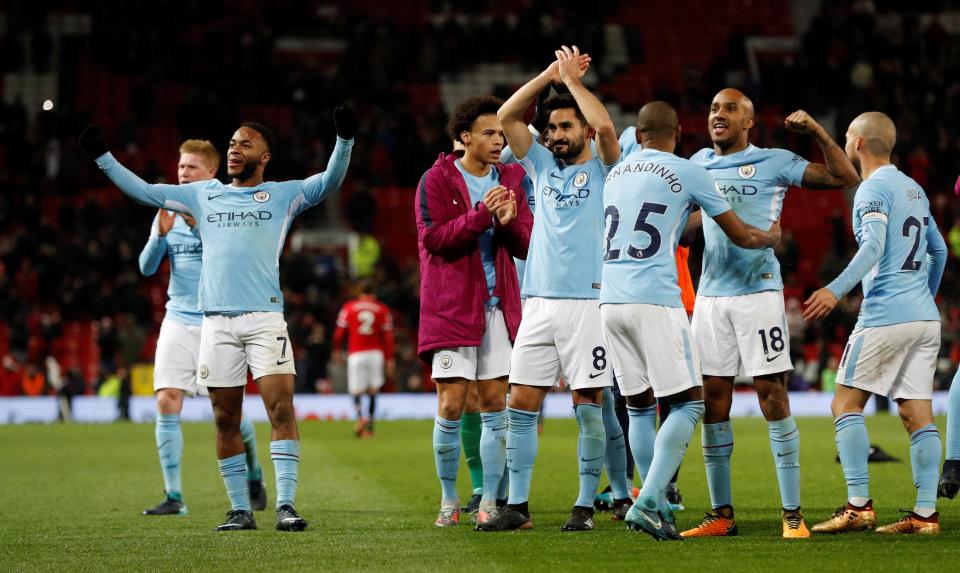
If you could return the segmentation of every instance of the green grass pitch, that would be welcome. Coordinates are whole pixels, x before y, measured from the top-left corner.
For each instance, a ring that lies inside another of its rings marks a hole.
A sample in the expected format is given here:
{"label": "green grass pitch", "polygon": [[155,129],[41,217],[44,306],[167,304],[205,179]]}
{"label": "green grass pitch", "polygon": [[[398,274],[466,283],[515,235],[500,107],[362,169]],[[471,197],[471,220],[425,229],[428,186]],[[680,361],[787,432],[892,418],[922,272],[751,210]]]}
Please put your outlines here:
{"label": "green grass pitch", "polygon": [[[190,514],[183,517],[143,517],[139,511],[160,501],[162,486],[151,425],[117,424],[102,425],[0,426],[0,571],[315,570],[447,571],[470,568],[480,571],[652,571],[885,570],[949,570],[960,555],[960,500],[941,503],[942,534],[938,538],[884,537],[872,532],[787,541],[780,538],[779,499],[764,421],[756,419],[735,419],[736,448],[733,459],[734,498],[740,531],[738,538],[659,543],[609,520],[609,514],[597,514],[597,530],[584,533],[560,533],[577,491],[574,420],[548,420],[540,443],[530,505],[535,525],[533,531],[481,534],[465,523],[457,529],[436,530],[433,526],[440,494],[431,451],[431,421],[380,422],[375,440],[355,440],[350,423],[302,422],[302,458],[297,508],[311,524],[305,533],[283,533],[273,530],[273,511],[256,513],[260,531],[214,533],[228,506],[213,452],[213,424],[185,424],[184,493]],[[830,515],[846,496],[841,473],[835,458],[832,420],[825,418],[801,419],[804,512],[809,525]],[[871,438],[903,462],[871,465],[872,492],[882,524],[897,519],[899,507],[910,508],[914,500],[907,437],[895,415],[868,418]],[[678,527],[694,526],[709,504],[697,431],[683,466],[680,484],[687,510],[678,514]],[[272,506],[274,490],[266,424],[258,425],[259,450]],[[468,496],[469,480],[462,462],[459,486],[463,498]]]}

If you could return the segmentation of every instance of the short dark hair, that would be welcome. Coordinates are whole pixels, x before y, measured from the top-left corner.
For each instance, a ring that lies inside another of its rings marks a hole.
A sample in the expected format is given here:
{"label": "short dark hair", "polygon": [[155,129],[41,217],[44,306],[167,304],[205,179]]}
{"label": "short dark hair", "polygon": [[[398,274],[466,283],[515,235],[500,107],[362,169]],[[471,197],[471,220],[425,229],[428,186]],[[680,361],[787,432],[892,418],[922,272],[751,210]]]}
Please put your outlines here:
{"label": "short dark hair", "polygon": [[554,111],[561,109],[573,109],[578,119],[585,125],[588,123],[573,95],[566,94],[558,94],[546,100],[543,105],[545,116],[549,119],[550,114]]}
{"label": "short dark hair", "polygon": [[368,279],[363,279],[358,283],[358,287],[361,293],[365,295],[371,295],[375,293],[376,289],[374,284],[372,280]]}
{"label": "short dark hair", "polygon": [[484,115],[496,115],[498,111],[503,104],[503,101],[496,97],[491,95],[475,96],[466,99],[457,106],[449,122],[448,128],[450,136],[455,140],[462,141],[460,137],[461,132],[466,131],[470,131],[477,118]]}
{"label": "short dark hair", "polygon": [[269,128],[262,124],[257,122],[245,122],[240,125],[258,132],[267,144],[267,151],[272,153],[276,146],[276,138],[272,131]]}

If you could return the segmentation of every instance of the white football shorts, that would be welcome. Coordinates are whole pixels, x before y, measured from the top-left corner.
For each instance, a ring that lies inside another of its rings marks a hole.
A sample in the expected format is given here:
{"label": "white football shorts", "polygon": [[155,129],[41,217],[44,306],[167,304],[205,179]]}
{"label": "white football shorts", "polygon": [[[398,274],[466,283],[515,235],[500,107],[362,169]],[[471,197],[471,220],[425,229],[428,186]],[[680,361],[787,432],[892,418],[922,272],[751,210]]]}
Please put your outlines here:
{"label": "white football shorts", "polygon": [[909,399],[928,400],[932,399],[933,384],[941,338],[941,321],[915,321],[877,327],[858,327],[851,333],[837,372],[837,383],[888,397],[892,399]]}
{"label": "white football shorts", "polygon": [[293,352],[283,314],[279,312],[247,312],[236,316],[222,315],[210,315],[203,317],[198,372],[199,384],[209,387],[236,387],[246,385],[246,373],[249,368],[255,380],[267,375],[282,374],[296,374]]}
{"label": "white football shorts", "polygon": [[622,395],[627,396],[637,395],[652,387],[657,398],[670,396],[702,385],[699,357],[691,335],[689,321],[685,309],[647,304],[603,304],[601,308],[601,317],[607,344],[616,369],[615,379]]}
{"label": "white football shorts", "polygon": [[736,376],[741,368],[746,376],[755,377],[789,371],[793,369],[790,353],[790,342],[782,291],[765,291],[745,295],[726,297],[696,296],[691,328],[701,360],[702,373],[706,376]]}
{"label": "white football shorts", "polygon": [[601,322],[599,301],[595,299],[556,299],[537,297],[528,297],[523,308],[523,315],[512,354],[510,384],[552,387],[559,382],[561,374],[569,388],[574,389],[612,387],[612,362],[604,340]]}
{"label": "white football shorts", "polygon": [[510,374],[511,343],[503,314],[499,307],[486,307],[486,328],[479,347],[461,347],[440,349],[434,352],[432,360],[432,378],[437,381],[454,378],[464,379],[469,381],[488,380],[504,377]]}
{"label": "white football shorts", "polygon": [[197,374],[201,335],[201,326],[185,325],[169,319],[163,319],[156,347],[154,370],[154,391],[169,388],[179,389],[191,397],[199,395],[208,396],[206,388],[197,384]]}

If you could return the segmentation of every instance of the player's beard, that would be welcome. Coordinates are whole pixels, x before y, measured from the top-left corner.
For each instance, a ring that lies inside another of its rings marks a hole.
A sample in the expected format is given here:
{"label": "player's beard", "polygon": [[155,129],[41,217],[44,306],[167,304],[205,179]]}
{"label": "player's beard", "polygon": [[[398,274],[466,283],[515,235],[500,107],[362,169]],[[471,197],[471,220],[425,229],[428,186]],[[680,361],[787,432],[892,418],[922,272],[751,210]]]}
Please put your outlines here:
{"label": "player's beard", "polygon": [[561,140],[559,141],[566,144],[566,150],[562,152],[557,151],[557,142],[552,142],[552,147],[551,149],[555,158],[565,161],[568,161],[577,157],[581,154],[585,146],[585,139],[581,137],[577,141]]}
{"label": "player's beard", "polygon": [[259,160],[252,159],[246,161],[243,165],[243,170],[238,174],[231,177],[242,182],[248,180],[255,174],[256,169],[259,164]]}

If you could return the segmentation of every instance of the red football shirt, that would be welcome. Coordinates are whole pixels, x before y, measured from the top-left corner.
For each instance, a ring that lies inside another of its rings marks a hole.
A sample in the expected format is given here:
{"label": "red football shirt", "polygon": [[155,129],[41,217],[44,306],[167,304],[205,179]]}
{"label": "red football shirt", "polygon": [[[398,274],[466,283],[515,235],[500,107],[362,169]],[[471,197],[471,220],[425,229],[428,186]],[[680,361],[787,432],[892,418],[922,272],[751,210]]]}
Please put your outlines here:
{"label": "red football shirt", "polygon": [[394,339],[392,315],[388,307],[375,299],[362,297],[346,302],[339,313],[333,338],[333,349],[342,349],[343,336],[347,332],[347,354],[371,350],[381,350],[387,359],[393,358],[394,349]]}

